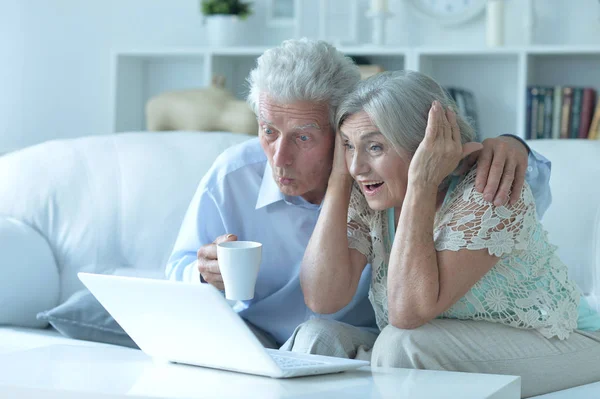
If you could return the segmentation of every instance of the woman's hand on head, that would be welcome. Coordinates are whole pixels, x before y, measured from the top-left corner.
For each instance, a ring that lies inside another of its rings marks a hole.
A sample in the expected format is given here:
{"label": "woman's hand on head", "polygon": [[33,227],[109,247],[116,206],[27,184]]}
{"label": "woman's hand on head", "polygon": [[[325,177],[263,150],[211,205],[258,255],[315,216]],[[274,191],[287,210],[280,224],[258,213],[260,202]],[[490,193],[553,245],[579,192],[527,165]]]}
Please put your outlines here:
{"label": "woman's hand on head", "polygon": [[438,101],[434,101],[428,115],[428,122],[424,138],[417,149],[411,161],[409,169],[409,184],[417,184],[437,189],[441,182],[457,168],[461,159],[482,148],[481,143],[471,142],[461,145],[461,136],[455,113],[449,109],[444,110],[443,106]]}
{"label": "woman's hand on head", "polygon": [[352,182],[352,177],[348,169],[346,161],[346,149],[344,141],[340,134],[336,134],[335,140],[335,144],[330,182],[332,178],[336,180],[342,179],[346,182]]}

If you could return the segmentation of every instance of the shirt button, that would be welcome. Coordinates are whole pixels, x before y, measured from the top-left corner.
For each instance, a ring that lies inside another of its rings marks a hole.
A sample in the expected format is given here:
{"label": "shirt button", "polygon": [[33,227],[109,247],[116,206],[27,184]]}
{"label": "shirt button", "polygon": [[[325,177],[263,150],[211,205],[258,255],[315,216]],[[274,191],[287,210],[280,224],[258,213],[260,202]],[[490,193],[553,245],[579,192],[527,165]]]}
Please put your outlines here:
{"label": "shirt button", "polygon": [[533,167],[531,166],[530,165],[527,169],[528,172],[532,172],[533,171]]}

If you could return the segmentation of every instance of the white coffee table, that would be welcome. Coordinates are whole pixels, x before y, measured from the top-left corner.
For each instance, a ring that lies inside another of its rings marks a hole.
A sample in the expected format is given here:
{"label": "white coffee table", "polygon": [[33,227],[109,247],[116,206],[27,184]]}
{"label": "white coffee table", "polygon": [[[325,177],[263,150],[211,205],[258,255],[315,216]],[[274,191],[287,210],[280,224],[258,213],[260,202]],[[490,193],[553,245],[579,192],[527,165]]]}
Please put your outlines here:
{"label": "white coffee table", "polygon": [[219,398],[255,397],[260,398],[412,398],[475,398],[516,399],[520,397],[520,377],[497,375],[366,367],[354,371],[337,374],[281,380],[156,361],[139,351],[110,345],[98,346],[52,345],[31,350],[14,352],[0,356],[0,398],[30,397],[41,398]]}

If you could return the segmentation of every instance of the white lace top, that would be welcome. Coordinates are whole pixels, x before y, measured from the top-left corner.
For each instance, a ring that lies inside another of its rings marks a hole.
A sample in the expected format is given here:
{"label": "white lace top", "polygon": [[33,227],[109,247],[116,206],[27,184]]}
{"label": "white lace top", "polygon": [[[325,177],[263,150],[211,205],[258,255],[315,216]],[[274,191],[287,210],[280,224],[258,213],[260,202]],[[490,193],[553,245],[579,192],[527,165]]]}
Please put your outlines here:
{"label": "white lace top", "polygon": [[[534,200],[530,187],[526,184],[516,205],[497,207],[485,201],[482,195],[474,189],[475,170],[471,170],[447,195],[443,205],[436,214],[434,225],[434,243],[437,251],[466,249],[475,250],[487,249],[489,253],[500,258],[497,264],[460,299],[439,317],[491,321],[516,327],[537,329],[544,337],[566,339],[577,326],[580,291],[567,275],[567,268],[555,253],[557,247],[548,242],[547,235],[537,218]],[[372,267],[372,278],[369,298],[375,310],[378,325],[381,330],[388,324],[387,275],[391,245],[388,233],[388,223],[385,211],[372,211],[356,185],[352,191],[348,219],[348,232],[349,246],[356,249],[365,255]]]}

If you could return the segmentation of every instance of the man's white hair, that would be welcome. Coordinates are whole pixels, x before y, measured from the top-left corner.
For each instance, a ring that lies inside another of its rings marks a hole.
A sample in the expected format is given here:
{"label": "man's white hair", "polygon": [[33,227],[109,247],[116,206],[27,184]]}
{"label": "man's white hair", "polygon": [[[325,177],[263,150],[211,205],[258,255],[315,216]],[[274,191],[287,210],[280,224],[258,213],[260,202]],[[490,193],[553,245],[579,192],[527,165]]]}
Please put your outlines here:
{"label": "man's white hair", "polygon": [[286,40],[280,46],[267,50],[258,58],[256,67],[251,71],[247,81],[250,87],[250,91],[247,100],[258,118],[260,95],[264,93],[277,103],[288,104],[299,101],[321,102],[327,104],[330,116],[330,123],[333,131],[336,112],[342,100],[354,87],[360,79],[360,73],[356,64],[348,57],[344,55],[329,43],[323,41],[304,39]]}

